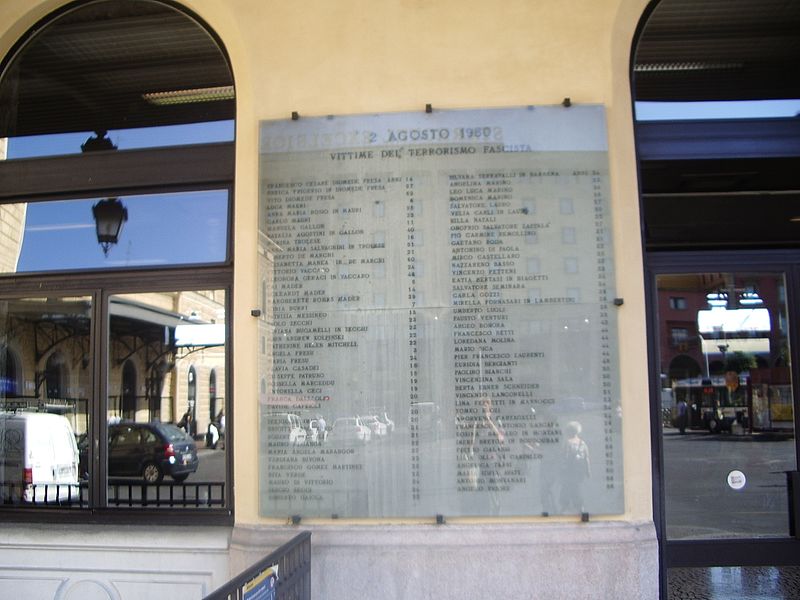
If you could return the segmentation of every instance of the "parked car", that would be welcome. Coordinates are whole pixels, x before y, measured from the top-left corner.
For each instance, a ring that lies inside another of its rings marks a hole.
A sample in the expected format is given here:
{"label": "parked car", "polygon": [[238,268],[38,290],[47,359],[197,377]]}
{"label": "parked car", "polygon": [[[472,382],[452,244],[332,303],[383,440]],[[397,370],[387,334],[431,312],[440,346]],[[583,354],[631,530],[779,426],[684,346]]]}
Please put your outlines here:
{"label": "parked car", "polygon": [[378,420],[385,425],[389,434],[393,433],[395,429],[395,425],[394,421],[390,418],[386,412],[379,412],[377,415]]}
{"label": "parked car", "polygon": [[278,442],[283,441],[289,445],[304,445],[307,441],[308,435],[298,415],[291,413],[273,413],[267,415],[266,420],[269,437],[271,442]]}
{"label": "parked car", "polygon": [[359,417],[342,417],[335,420],[329,435],[329,440],[333,442],[346,443],[357,443],[355,442],[365,443],[369,442],[371,438],[371,431],[369,427],[365,425]]}
{"label": "parked car", "polygon": [[79,479],[79,454],[73,429],[68,419],[61,415],[45,413],[22,413],[0,413],[0,473],[2,488],[2,501],[34,503],[76,503],[80,502]]}
{"label": "parked car", "polygon": [[370,428],[371,434],[380,438],[386,436],[388,432],[387,426],[379,420],[377,416],[372,415],[368,416],[362,416],[361,419],[364,424]]}
{"label": "parked car", "polygon": [[196,444],[193,439],[175,425],[160,422],[142,423],[121,422],[109,426],[108,437],[109,450],[108,455],[108,477],[140,477],[149,483],[159,483],[166,474],[178,482],[182,482],[192,473],[196,472],[199,464]]}
{"label": "parked car", "polygon": [[387,433],[390,434],[394,432],[395,428],[395,422],[389,416],[385,406],[376,405],[368,408],[369,414],[375,415],[379,421],[385,425],[387,429]]}

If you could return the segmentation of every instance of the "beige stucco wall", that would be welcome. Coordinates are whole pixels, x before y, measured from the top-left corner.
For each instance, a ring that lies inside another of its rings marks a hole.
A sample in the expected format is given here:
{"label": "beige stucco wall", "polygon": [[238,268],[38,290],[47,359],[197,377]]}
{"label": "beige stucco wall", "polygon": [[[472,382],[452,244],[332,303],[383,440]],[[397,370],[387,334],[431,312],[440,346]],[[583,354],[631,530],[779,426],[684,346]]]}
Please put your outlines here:
{"label": "beige stucco wall", "polygon": [[[628,70],[633,34],[648,0],[499,0],[493,3],[470,0],[320,0],[291,2],[272,0],[185,0],[184,4],[207,21],[223,41],[232,61],[237,90],[237,137],[235,241],[234,356],[236,522],[258,524],[257,460],[258,324],[249,311],[259,306],[257,210],[258,186],[258,123],[263,118],[288,118],[293,110],[304,116],[422,110],[427,102],[439,108],[499,107],[532,104],[556,104],[569,96],[574,103],[603,103],[607,108],[618,295],[626,301],[619,311],[620,358],[624,431],[626,520],[651,520],[650,447],[644,301],[635,160]],[[0,4],[0,54],[4,55],[24,32],[47,13],[65,3],[54,0],[3,0]]]}

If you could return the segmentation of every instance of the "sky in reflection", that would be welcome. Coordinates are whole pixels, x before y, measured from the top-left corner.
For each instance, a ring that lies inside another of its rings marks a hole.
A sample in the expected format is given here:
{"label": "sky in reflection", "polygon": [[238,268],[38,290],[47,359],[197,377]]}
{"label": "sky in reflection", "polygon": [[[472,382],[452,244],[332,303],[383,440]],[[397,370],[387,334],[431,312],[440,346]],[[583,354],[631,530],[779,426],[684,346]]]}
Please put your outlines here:
{"label": "sky in reflection", "polygon": [[[122,202],[128,211],[128,220],[123,226],[119,242],[104,256],[96,237],[92,206],[102,198],[31,203],[27,205],[23,242],[16,272],[193,264],[223,262],[226,258],[228,214],[228,194],[226,190],[121,197]],[[232,141],[234,137],[234,121],[227,121],[111,131],[107,135],[120,150]],[[8,142],[8,160],[81,153],[81,145],[94,133],[81,132],[10,138]]]}
{"label": "sky in reflection", "polygon": [[22,248],[17,270],[23,272],[58,270],[211,263],[224,261],[226,257],[226,241],[228,211],[227,190],[205,191],[120,197],[128,212],[128,220],[123,226],[118,244],[112,246],[106,257],[97,241],[92,207],[100,198],[36,203],[28,204]]}

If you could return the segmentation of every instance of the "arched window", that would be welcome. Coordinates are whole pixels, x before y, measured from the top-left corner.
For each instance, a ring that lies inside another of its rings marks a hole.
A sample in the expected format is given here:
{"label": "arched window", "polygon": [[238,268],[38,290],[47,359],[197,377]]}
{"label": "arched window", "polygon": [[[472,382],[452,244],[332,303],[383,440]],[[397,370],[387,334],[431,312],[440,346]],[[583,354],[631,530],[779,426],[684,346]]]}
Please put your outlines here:
{"label": "arched window", "polygon": [[[232,75],[224,53],[219,43],[197,17],[156,0],[98,0],[70,4],[32,29],[16,46],[4,62],[0,91],[0,137],[8,137],[10,154],[14,155],[15,137],[76,133],[84,142],[86,133],[109,132],[114,144],[154,147],[185,143],[177,126],[193,126],[194,143],[208,141],[208,135],[220,136],[208,124],[233,120],[234,96]],[[83,151],[108,149],[100,138]],[[63,153],[63,146],[39,150],[38,155]],[[157,133],[134,129],[173,126]],[[69,152],[81,153],[80,146],[71,146]],[[52,141],[68,142],[67,137]]]}
{"label": "arched window", "polygon": [[6,345],[0,348],[0,398],[14,397],[21,394],[20,382],[19,381],[21,376],[18,359],[12,349]]}
{"label": "arched window", "polygon": [[[186,406],[184,374],[196,351],[214,346],[212,366],[229,373],[224,343],[230,335],[203,336],[205,323],[226,326],[234,274],[231,238],[235,100],[233,74],[221,43],[197,16],[170,3],[156,0],[96,0],[70,3],[35,25],[0,61],[0,138],[4,144],[0,173],[0,300],[12,303],[13,319],[0,320],[0,340],[15,326],[23,364],[35,364],[57,347],[35,382],[49,399],[71,394],[69,421],[81,443],[90,482],[71,508],[86,509],[99,516],[122,505],[114,477],[146,476],[121,463],[115,453],[115,422],[122,418],[146,426],[156,419],[176,421]],[[204,508],[223,522],[231,522],[229,478],[224,465],[211,476],[213,487]],[[188,476],[187,493],[194,474],[190,451],[184,451],[163,474],[179,486]],[[123,504],[157,510],[181,507],[156,499],[156,489]],[[140,404],[136,391],[144,387],[146,397]]]}
{"label": "arched window", "polygon": [[122,385],[121,394],[122,414],[124,419],[135,419],[136,412],[137,392],[137,376],[136,369],[132,361],[129,360],[124,363],[122,374]]}
{"label": "arched window", "polygon": [[63,400],[67,397],[68,375],[68,371],[64,355],[60,352],[53,352],[46,361],[45,373],[46,399],[52,399]]}

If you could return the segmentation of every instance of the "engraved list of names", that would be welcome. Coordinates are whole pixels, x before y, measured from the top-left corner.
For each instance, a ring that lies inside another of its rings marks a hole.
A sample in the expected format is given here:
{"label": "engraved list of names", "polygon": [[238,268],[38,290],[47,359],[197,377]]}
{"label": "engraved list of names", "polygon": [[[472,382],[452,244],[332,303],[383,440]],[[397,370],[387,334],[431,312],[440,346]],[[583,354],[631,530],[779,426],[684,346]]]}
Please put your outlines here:
{"label": "engraved list of names", "polygon": [[261,513],[266,516],[363,517],[611,514],[623,511],[618,361],[604,112],[600,106],[575,106],[338,117],[262,123],[259,219],[259,270],[262,307],[259,356]]}

